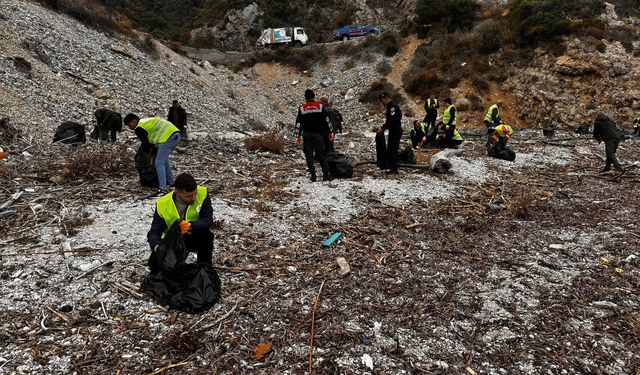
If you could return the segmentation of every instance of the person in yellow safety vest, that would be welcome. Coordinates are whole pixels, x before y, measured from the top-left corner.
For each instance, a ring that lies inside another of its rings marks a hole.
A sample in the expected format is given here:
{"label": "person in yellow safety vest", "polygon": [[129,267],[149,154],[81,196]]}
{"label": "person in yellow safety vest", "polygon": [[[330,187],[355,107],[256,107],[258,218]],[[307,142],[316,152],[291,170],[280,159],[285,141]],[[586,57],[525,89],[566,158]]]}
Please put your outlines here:
{"label": "person in yellow safety vest", "polygon": [[439,106],[439,101],[435,98],[433,92],[425,102],[424,107],[426,113],[424,121],[427,125],[427,131],[431,127],[436,125],[437,114],[437,110]]}
{"label": "person in yellow safety vest", "polygon": [[510,125],[506,124],[501,124],[494,128],[490,137],[490,143],[487,147],[487,152],[489,156],[496,157],[502,152],[507,149],[507,144],[513,133],[513,130]]}
{"label": "person in yellow safety vest", "polygon": [[177,222],[183,237],[186,249],[190,252],[197,252],[197,262],[212,265],[212,257],[214,236],[211,230],[213,223],[213,211],[210,197],[206,187],[197,185],[195,178],[187,173],[182,173],[175,178],[174,190],[163,196],[157,200],[151,227],[147,235],[147,239],[152,252],[149,262],[151,273],[158,272],[157,266],[156,251],[160,242],[165,236],[173,224]]}
{"label": "person in yellow safety vest", "polygon": [[491,141],[490,139],[493,132],[493,129],[502,123],[500,116],[500,107],[502,106],[502,102],[500,99],[497,104],[494,104],[490,106],[486,114],[484,119],[484,123],[487,129],[487,146],[490,145]]}
{"label": "person in yellow safety vest", "polygon": [[180,130],[170,122],[160,117],[156,117],[140,119],[136,114],[127,114],[124,119],[125,125],[135,132],[136,136],[140,139],[144,153],[151,153],[153,148],[157,146],[157,153],[155,159],[155,165],[158,176],[159,185],[159,189],[156,195],[164,194],[168,192],[168,188],[173,182],[173,176],[169,159],[171,153],[175,147],[180,141],[181,137]]}
{"label": "person in yellow safety vest", "polygon": [[412,144],[414,148],[422,147],[426,141],[426,136],[427,130],[425,122],[418,122],[418,120],[414,120],[413,124],[413,128],[410,132],[410,137]]}
{"label": "person in yellow safety vest", "polygon": [[640,134],[640,116],[636,116],[633,122],[634,127],[634,131],[633,135],[639,136]]}
{"label": "person in yellow safety vest", "polygon": [[456,108],[452,103],[452,99],[448,97],[444,99],[447,106],[444,111],[443,116],[442,125],[442,129],[444,133],[444,136],[439,143],[443,146],[447,148],[457,148],[463,141],[463,139],[456,128],[457,122],[457,112]]}

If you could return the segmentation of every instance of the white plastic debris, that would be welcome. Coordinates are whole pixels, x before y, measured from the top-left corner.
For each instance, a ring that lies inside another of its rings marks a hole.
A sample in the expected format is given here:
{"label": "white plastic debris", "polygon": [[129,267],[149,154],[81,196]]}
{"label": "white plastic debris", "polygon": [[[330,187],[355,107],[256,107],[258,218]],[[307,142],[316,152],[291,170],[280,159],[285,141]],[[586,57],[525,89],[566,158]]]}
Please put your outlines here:
{"label": "white plastic debris", "polygon": [[363,354],[362,357],[362,362],[365,366],[371,370],[373,370],[374,363],[373,362],[373,358],[368,354]]}
{"label": "white plastic debris", "polygon": [[561,250],[565,248],[565,246],[561,244],[551,244],[550,243],[549,248],[556,250]]}

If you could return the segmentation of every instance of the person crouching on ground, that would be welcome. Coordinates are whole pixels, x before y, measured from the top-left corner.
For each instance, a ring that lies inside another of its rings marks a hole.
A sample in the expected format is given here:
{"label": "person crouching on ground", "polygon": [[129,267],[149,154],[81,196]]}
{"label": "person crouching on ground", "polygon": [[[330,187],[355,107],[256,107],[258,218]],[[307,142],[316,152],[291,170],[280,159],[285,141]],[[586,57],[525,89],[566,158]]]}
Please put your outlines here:
{"label": "person crouching on ground", "polygon": [[169,157],[176,145],[180,142],[181,136],[179,129],[170,122],[160,117],[147,118],[141,119],[136,114],[127,114],[124,120],[125,125],[135,132],[136,136],[140,139],[144,153],[151,153],[153,146],[158,148],[155,161],[155,166],[157,171],[159,184],[159,190],[156,194],[158,195],[167,193],[170,185],[174,182]]}
{"label": "person crouching on ground", "polygon": [[[175,178],[174,190],[163,196],[157,200],[151,227],[147,235],[148,242],[154,255],[161,240],[167,233],[173,224],[178,221],[180,230],[184,236],[184,240],[187,251],[197,253],[197,262],[212,265],[212,259],[214,235],[211,230],[213,223],[213,211],[210,197],[206,187],[197,185],[195,178],[187,173],[182,173]],[[150,257],[149,264],[150,269],[154,263]],[[158,271],[152,269],[151,272]]]}
{"label": "person crouching on ground", "polygon": [[410,138],[414,149],[418,148],[423,147],[426,141],[426,132],[427,134],[426,125],[424,122],[418,122],[418,120],[414,120],[413,124],[413,128],[410,132]]}

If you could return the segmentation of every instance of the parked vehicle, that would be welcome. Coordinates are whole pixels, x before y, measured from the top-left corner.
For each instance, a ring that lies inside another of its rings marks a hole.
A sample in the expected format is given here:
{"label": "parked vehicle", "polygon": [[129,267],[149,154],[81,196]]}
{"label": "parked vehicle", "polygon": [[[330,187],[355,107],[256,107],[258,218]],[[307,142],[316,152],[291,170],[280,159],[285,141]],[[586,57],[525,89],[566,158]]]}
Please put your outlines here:
{"label": "parked vehicle", "polygon": [[378,35],[380,32],[379,28],[373,26],[361,24],[354,24],[352,25],[348,25],[334,30],[333,35],[334,40],[348,40],[352,38],[362,37],[373,34],[374,35]]}
{"label": "parked vehicle", "polygon": [[308,37],[302,27],[283,27],[281,28],[270,28],[262,30],[262,35],[257,39],[256,46],[271,47],[290,44],[288,45],[299,46],[306,45],[308,41]]}

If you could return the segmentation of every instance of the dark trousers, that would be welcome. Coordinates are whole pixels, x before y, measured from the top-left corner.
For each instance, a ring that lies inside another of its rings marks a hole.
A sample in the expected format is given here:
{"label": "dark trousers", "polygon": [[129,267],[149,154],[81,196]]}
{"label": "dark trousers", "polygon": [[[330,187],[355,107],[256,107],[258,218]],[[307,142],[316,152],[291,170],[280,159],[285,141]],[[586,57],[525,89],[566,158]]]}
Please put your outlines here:
{"label": "dark trousers", "polygon": [[426,115],[424,119],[425,124],[429,127],[430,126],[435,126],[436,121],[437,117],[437,109],[427,109]]}
{"label": "dark trousers", "polygon": [[414,148],[417,147],[422,144],[422,142],[425,137],[424,133],[420,132],[415,132],[410,135],[412,144]]}
{"label": "dark trousers", "polygon": [[393,171],[398,171],[398,154],[402,132],[390,132],[388,137],[387,150],[387,156],[389,164],[389,169]]}
{"label": "dark trousers", "polygon": [[619,145],[620,140],[610,140],[605,142],[606,164],[606,169],[610,168],[612,164],[617,168],[620,168],[621,166],[616,157],[616,152]]}
{"label": "dark trousers", "polygon": [[317,156],[323,172],[323,176],[329,176],[329,167],[326,154],[325,138],[323,134],[318,133],[304,132],[302,136],[303,140],[303,150],[308,168],[309,171],[312,176],[316,176],[315,163],[315,157]]}

